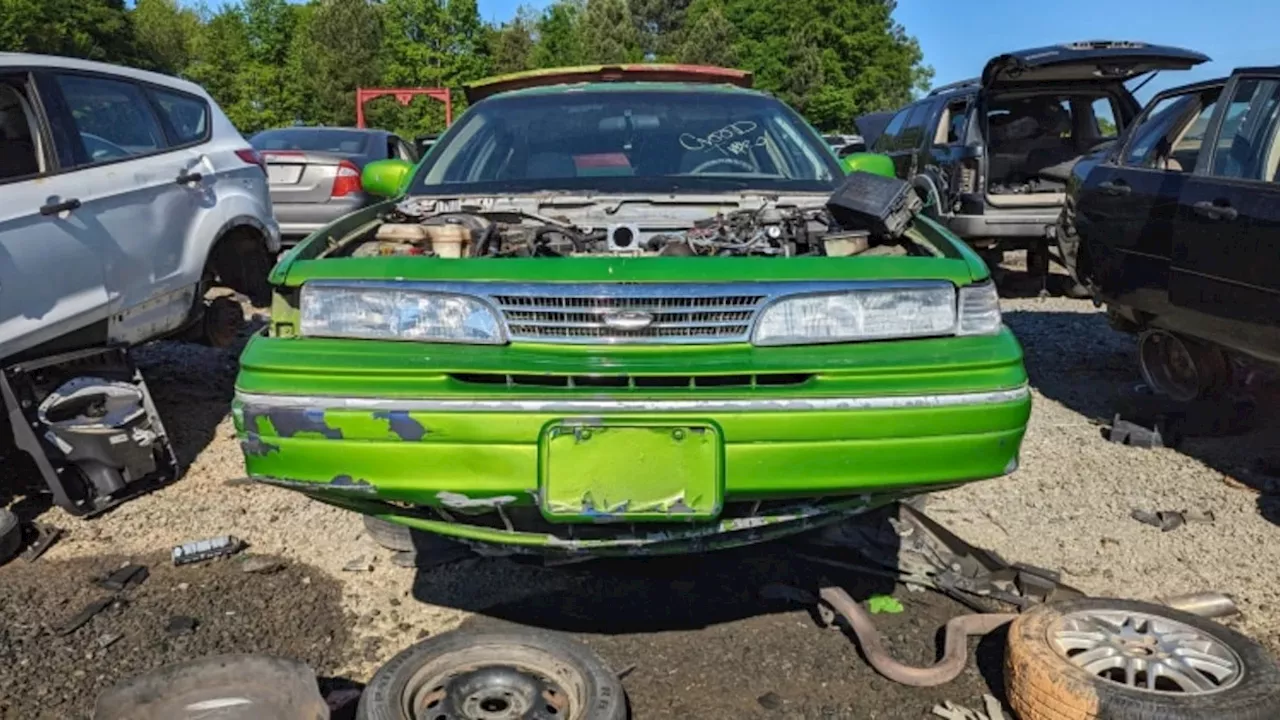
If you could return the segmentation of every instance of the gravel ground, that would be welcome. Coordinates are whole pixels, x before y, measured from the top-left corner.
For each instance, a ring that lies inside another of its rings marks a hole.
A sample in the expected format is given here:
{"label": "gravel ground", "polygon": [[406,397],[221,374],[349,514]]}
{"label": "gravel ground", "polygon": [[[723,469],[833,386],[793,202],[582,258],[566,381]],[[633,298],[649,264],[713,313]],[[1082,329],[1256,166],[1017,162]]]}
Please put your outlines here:
{"label": "gravel ground", "polygon": [[[980,708],[981,693],[998,687],[999,642],[978,647],[979,663],[953,685],[927,692],[899,688],[873,676],[841,634],[817,629],[805,611],[756,599],[759,584],[773,580],[814,587],[823,581],[857,582],[787,558],[785,545],[691,559],[534,568],[499,559],[475,559],[424,572],[398,567],[363,534],[359,517],[282,490],[238,483],[244,468],[227,412],[235,374],[234,352],[162,342],[137,354],[187,472],[180,482],[86,522],[30,497],[16,504],[22,515],[60,526],[68,532],[37,564],[18,561],[0,569],[0,608],[19,608],[0,619],[0,717],[71,717],[88,712],[94,691],[125,676],[170,661],[212,652],[261,651],[300,657],[324,676],[364,682],[378,665],[418,637],[472,624],[516,621],[580,634],[618,669],[637,666],[625,681],[638,717],[924,717],[931,704],[945,698]],[[1115,396],[1137,381],[1133,339],[1110,330],[1101,314],[1086,301],[1030,298],[1005,300],[1006,320],[1024,342],[1036,405],[1018,473],[931,498],[928,511],[966,539],[1015,560],[1064,569],[1068,581],[1091,593],[1146,598],[1212,588],[1230,593],[1245,611],[1233,624],[1280,654],[1280,591],[1272,581],[1280,556],[1280,501],[1272,502],[1258,464],[1280,424],[1270,408],[1253,432],[1238,438],[1193,438],[1178,450],[1145,450],[1113,445],[1102,439],[1098,421],[1109,418]],[[884,621],[890,644],[906,660],[929,660],[935,628],[959,609],[944,598],[885,587],[864,587],[862,593],[892,591],[907,604],[907,612]],[[229,533],[250,541],[252,553],[282,558],[287,568],[271,576],[244,575],[234,560],[191,568],[168,568],[160,554],[176,543]],[[127,560],[149,563],[153,575],[128,598],[63,639],[50,632],[85,603],[103,594],[88,579]],[[1131,510],[1213,510],[1217,521],[1163,533],[1128,518]],[[191,637],[167,638],[163,627],[173,613],[195,616],[202,623]],[[344,566],[360,558],[372,565],[369,572],[346,572]],[[24,471],[0,466],[0,487]],[[123,637],[103,650],[97,640],[113,633]]]}

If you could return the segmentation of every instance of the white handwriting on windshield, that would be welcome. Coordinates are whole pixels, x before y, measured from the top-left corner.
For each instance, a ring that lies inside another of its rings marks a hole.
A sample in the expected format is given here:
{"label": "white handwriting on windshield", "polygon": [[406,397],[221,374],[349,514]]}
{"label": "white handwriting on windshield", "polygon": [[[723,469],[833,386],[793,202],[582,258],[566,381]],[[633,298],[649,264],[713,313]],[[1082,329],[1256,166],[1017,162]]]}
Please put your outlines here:
{"label": "white handwriting on windshield", "polygon": [[750,137],[758,128],[757,123],[750,121],[739,121],[725,126],[702,137],[687,133],[681,135],[678,140],[684,149],[694,151],[719,150],[721,153],[739,155],[747,153],[753,145],[762,145],[766,142],[764,136]]}

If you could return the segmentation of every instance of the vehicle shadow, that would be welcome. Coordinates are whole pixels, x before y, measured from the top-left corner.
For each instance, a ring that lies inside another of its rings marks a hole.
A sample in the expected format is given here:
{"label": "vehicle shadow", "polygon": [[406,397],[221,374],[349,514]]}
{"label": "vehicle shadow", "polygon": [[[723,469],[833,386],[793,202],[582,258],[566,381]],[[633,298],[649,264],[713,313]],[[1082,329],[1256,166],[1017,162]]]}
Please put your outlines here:
{"label": "vehicle shadow", "polygon": [[465,631],[546,630],[570,634],[590,647],[622,675],[635,717],[658,718],[709,717],[773,717],[782,709],[794,717],[851,717],[914,718],[944,700],[979,701],[984,692],[1003,698],[1003,646],[998,637],[978,643],[965,672],[953,682],[934,688],[907,688],[877,675],[851,634],[823,626],[811,598],[822,587],[841,586],[859,603],[877,595],[891,595],[901,603],[899,611],[873,616],[886,650],[898,661],[920,667],[933,665],[941,655],[946,621],[972,611],[938,592],[912,592],[886,577],[808,559],[814,556],[859,562],[854,549],[816,548],[807,536],[688,556],[599,560],[550,568],[518,563],[509,558],[481,558],[416,573],[411,595],[420,602],[466,610],[473,614],[459,628]]}
{"label": "vehicle shadow", "polygon": [[[1134,406],[1138,388],[1143,382],[1138,366],[1135,337],[1111,329],[1103,313],[1093,311],[1091,304],[1082,301],[1078,312],[1046,312],[1019,310],[1004,313],[1005,321],[1022,343],[1030,383],[1046,398],[1062,404],[1098,426],[1099,438],[1118,412],[1123,416]],[[1257,493],[1259,514],[1274,524],[1280,525],[1280,452],[1274,440],[1280,436],[1280,386],[1260,385],[1250,388],[1248,404],[1225,400],[1221,406],[1208,405],[1209,412],[1190,412],[1181,422],[1183,436],[1175,449],[1232,479],[1248,490]]]}
{"label": "vehicle shadow", "polygon": [[489,566],[478,571],[501,573],[508,588],[526,588],[505,600],[484,583],[472,587],[460,586],[451,576],[427,570],[417,572],[412,595],[420,602],[456,608],[517,624],[570,633],[625,634],[697,629],[757,616],[794,610],[802,606],[762,589],[788,587],[815,597],[823,585],[839,585],[858,601],[877,594],[893,594],[894,581],[806,561],[796,556],[804,547],[804,536],[744,547],[687,555],[658,557],[604,558],[582,563],[550,567],[517,558],[484,558],[466,561]]}

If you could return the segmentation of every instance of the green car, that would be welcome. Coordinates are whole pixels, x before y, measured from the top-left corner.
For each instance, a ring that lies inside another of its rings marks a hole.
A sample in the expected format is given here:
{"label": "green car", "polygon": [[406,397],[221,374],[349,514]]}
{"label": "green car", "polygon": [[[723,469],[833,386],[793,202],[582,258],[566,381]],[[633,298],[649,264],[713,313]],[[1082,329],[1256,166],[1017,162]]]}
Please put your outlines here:
{"label": "green car", "polygon": [[[389,199],[336,222],[289,251],[273,271],[273,318],[243,352],[233,412],[251,478],[293,489],[325,502],[494,550],[608,555],[681,553],[752,543],[828,524],[905,497],[1008,474],[1015,469],[1031,406],[1021,347],[1001,321],[997,296],[983,261],[940,225],[909,214],[906,228],[843,220],[832,194],[850,179],[819,134],[783,102],[750,89],[750,74],[714,68],[647,65],[580,68],[505,76],[469,87],[470,107],[415,168],[394,159],[368,165],[364,189]],[[850,164],[870,169],[881,157],[852,158]]]}

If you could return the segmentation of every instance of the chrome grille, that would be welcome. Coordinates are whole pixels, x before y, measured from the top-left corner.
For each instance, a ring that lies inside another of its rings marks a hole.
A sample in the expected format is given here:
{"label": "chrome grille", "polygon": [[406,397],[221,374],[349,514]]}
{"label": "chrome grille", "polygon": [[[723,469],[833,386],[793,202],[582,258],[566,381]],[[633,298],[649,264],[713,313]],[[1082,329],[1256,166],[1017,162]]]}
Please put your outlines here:
{"label": "chrome grille", "polygon": [[[747,340],[754,317],[768,296],[763,294],[744,294],[740,293],[708,294],[706,286],[699,287],[697,295],[647,294],[644,286],[617,286],[611,295],[590,295],[496,294],[491,297],[501,311],[512,339],[531,342],[546,341],[596,343],[655,342],[709,343],[743,342]],[[609,319],[621,313],[642,313],[652,321],[642,329],[624,329],[609,324]]]}
{"label": "chrome grille", "polygon": [[[568,344],[717,344],[749,342],[756,320],[766,306],[782,298],[818,293],[890,288],[954,287],[946,280],[858,281],[792,281],[713,283],[655,283],[633,282],[595,283],[528,283],[469,281],[311,280],[308,286],[368,289],[403,288],[425,292],[466,295],[477,298],[498,311],[508,339],[517,342]],[[639,329],[625,329],[607,319],[628,313],[643,313],[646,323]]]}

